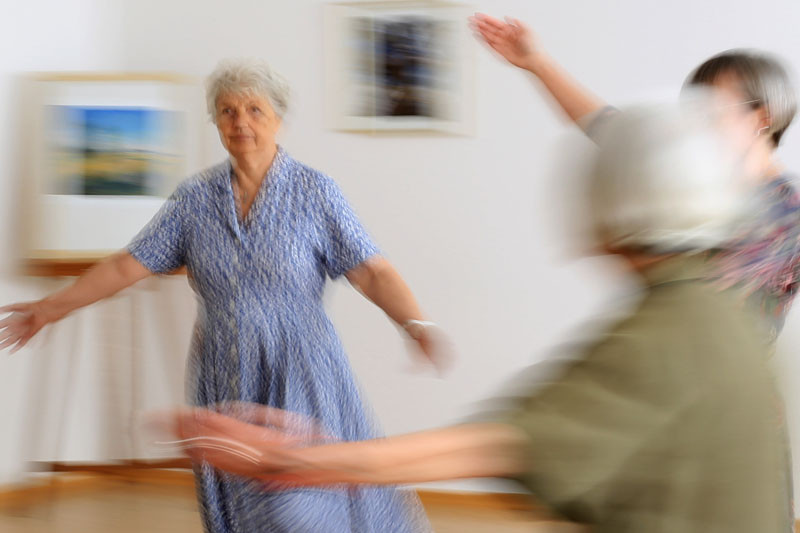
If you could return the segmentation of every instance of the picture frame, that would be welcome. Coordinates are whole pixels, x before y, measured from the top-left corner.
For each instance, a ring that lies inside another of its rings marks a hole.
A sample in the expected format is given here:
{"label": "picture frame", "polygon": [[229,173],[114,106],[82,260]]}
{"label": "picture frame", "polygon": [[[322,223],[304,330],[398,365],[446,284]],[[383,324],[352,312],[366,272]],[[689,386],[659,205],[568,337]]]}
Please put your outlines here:
{"label": "picture frame", "polygon": [[441,1],[386,1],[346,2],[327,4],[325,14],[325,47],[326,113],[329,127],[336,130],[354,132],[406,132],[421,131],[468,135],[474,131],[474,44],[467,26],[467,18],[472,12],[467,4]]}
{"label": "picture frame", "polygon": [[24,79],[24,114],[27,126],[23,171],[24,180],[20,251],[26,273],[36,275],[76,275],[127,244],[150,219],[199,159],[202,108],[202,90],[192,78],[170,73],[41,73]]}

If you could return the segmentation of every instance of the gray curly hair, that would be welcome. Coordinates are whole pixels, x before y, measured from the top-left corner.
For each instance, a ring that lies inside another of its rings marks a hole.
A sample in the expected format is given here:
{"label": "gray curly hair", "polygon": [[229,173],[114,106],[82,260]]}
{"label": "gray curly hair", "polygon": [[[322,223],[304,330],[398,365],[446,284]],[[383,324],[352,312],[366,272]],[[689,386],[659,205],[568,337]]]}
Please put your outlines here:
{"label": "gray curly hair", "polygon": [[206,99],[208,112],[213,123],[217,124],[217,115],[216,104],[219,97],[222,93],[232,93],[236,94],[249,93],[255,94],[268,100],[279,117],[283,118],[288,108],[290,90],[288,82],[279,74],[272,70],[266,62],[258,59],[239,59],[226,59],[220,62],[216,68],[208,77],[206,81]]}
{"label": "gray curly hair", "polygon": [[588,176],[590,213],[597,243],[614,250],[643,250],[652,253],[673,253],[705,250],[715,248],[731,238],[731,232],[743,206],[742,172],[734,153],[724,139],[711,110],[715,104],[708,94],[694,94],[679,105],[657,105],[641,106],[623,110],[610,119],[598,136],[598,151],[594,167]]}

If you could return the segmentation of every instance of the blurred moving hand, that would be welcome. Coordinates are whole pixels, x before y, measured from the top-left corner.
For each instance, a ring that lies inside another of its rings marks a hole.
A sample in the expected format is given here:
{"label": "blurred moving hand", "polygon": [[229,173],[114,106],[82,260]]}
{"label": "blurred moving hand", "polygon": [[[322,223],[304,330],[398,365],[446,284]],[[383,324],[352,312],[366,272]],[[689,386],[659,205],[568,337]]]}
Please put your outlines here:
{"label": "blurred moving hand", "polygon": [[475,35],[511,64],[526,70],[535,70],[539,61],[544,55],[538,40],[529,27],[517,19],[508,18],[504,21],[479,13],[470,18],[470,27],[474,30]]}
{"label": "blurred moving hand", "polygon": [[503,424],[466,424],[410,434],[363,441],[347,442],[320,441],[319,427],[298,415],[267,407],[262,407],[274,423],[268,427],[250,423],[216,412],[200,408],[174,411],[161,416],[162,428],[181,439],[163,444],[179,445],[193,460],[210,464],[216,468],[264,483],[267,490],[278,490],[300,486],[338,485],[343,483],[398,484],[462,478],[503,476],[521,472],[525,464],[523,460],[527,439],[517,428]]}
{"label": "blurred moving hand", "polygon": [[17,303],[0,308],[0,313],[11,314],[0,321],[0,350],[11,347],[13,353],[21,348],[46,325],[60,320],[73,311],[108,297],[152,274],[126,251],[122,251],[113,255],[94,266],[69,286],[41,300],[24,303]]}
{"label": "blurred moving hand", "polygon": [[443,376],[452,365],[455,359],[455,348],[449,336],[439,327],[433,324],[427,326],[416,328],[406,328],[406,331],[415,345],[416,350],[414,350],[421,358],[424,363],[433,366],[439,376]]}
{"label": "blurred moving hand", "polygon": [[583,128],[590,124],[584,123],[584,118],[605,108],[607,104],[578,82],[544,51],[533,32],[523,23],[516,19],[508,18],[504,22],[484,14],[477,14],[470,18],[470,25],[477,37],[510,63],[533,74],[567,116],[571,120]]}
{"label": "blurred moving hand", "polygon": [[157,444],[177,447],[196,463],[208,463],[219,469],[235,474],[265,481],[287,483],[293,479],[283,474],[294,461],[291,449],[333,441],[319,423],[305,416],[262,405],[239,402],[216,405],[213,409],[191,408],[150,415],[146,425],[160,434],[170,436],[179,440],[162,441]]}
{"label": "blurred moving hand", "polygon": [[12,354],[27,344],[30,339],[35,335],[46,325],[55,320],[47,314],[44,304],[39,301],[13,304],[0,308],[0,313],[9,313],[7,317],[0,321],[0,350],[11,347]]}

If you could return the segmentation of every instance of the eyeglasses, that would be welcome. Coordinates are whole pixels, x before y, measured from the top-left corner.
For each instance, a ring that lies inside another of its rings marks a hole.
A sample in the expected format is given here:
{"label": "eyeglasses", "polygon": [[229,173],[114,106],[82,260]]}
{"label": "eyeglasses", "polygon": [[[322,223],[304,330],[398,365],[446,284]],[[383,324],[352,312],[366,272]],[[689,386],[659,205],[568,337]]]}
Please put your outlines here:
{"label": "eyeglasses", "polygon": [[723,106],[722,107],[724,108],[741,106],[745,105],[749,105],[753,110],[761,105],[761,99],[753,99]]}

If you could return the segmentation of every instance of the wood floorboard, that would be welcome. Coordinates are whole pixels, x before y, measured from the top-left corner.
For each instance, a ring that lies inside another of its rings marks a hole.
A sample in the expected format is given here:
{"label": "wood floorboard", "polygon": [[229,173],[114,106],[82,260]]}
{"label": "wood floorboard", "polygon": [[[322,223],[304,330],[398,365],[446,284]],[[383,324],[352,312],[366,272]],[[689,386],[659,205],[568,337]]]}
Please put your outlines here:
{"label": "wood floorboard", "polygon": [[[0,531],[8,533],[198,533],[202,530],[192,485],[185,483],[157,482],[127,479],[112,475],[94,475],[92,479],[84,476],[82,483],[45,485],[38,490],[13,502],[7,499],[0,509]],[[458,504],[458,497],[423,497],[429,518],[436,533],[573,533],[580,530],[568,525],[544,521],[531,512],[516,508],[503,509],[497,504],[480,505],[475,497],[472,504]]]}

